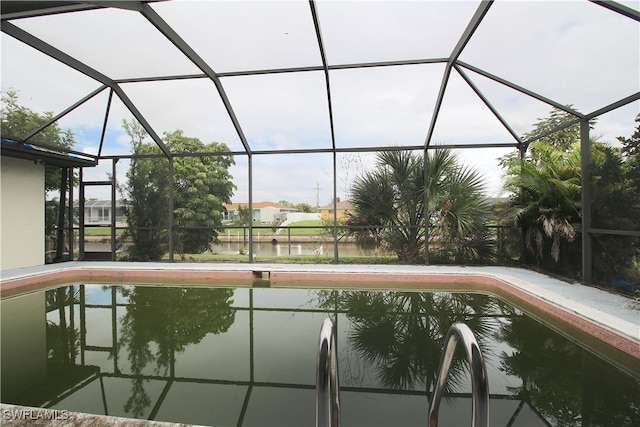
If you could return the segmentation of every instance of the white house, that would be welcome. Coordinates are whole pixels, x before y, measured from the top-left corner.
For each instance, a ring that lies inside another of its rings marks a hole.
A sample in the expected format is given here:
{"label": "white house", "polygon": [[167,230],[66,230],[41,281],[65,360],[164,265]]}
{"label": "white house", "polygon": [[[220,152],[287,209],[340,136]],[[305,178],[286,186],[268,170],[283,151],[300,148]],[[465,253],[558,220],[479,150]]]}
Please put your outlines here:
{"label": "white house", "polygon": [[[296,212],[296,208],[291,208],[274,202],[262,201],[262,202],[253,202],[253,214],[252,216],[253,220],[263,223],[272,223],[289,213]],[[227,212],[224,219],[227,220],[234,220],[238,218],[238,211],[239,207],[248,207],[248,203],[234,203],[225,205]]]}
{"label": "white house", "polygon": [[[87,200],[84,204],[84,223],[87,225],[99,225],[110,226],[112,219],[112,205],[110,200]],[[125,227],[127,224],[125,214],[125,204],[116,199],[115,208],[116,227]],[[74,203],[74,207],[78,208],[80,203],[76,200]]]}

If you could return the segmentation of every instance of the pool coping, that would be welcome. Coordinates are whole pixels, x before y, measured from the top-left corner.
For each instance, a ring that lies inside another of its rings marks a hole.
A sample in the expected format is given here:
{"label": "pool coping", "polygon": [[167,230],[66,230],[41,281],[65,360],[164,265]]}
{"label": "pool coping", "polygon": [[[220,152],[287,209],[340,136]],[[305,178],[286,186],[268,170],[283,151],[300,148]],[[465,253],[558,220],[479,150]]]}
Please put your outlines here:
{"label": "pool coping", "polygon": [[[394,282],[393,289],[432,289],[431,285],[438,284],[437,289],[488,292],[504,298],[513,298],[530,309],[550,316],[572,326],[579,332],[592,336],[640,361],[640,304],[629,298],[596,288],[568,282],[526,269],[513,267],[389,265],[322,264],[225,263],[221,264],[184,263],[74,262],[62,263],[0,271],[0,298],[50,287],[67,282],[87,281],[115,283],[161,283],[210,284],[220,280],[243,281],[249,284],[258,279],[262,286],[285,286],[306,281],[321,282],[329,288],[335,282],[355,288],[390,288],[387,283]],[[469,278],[474,278],[473,285],[469,285]]]}

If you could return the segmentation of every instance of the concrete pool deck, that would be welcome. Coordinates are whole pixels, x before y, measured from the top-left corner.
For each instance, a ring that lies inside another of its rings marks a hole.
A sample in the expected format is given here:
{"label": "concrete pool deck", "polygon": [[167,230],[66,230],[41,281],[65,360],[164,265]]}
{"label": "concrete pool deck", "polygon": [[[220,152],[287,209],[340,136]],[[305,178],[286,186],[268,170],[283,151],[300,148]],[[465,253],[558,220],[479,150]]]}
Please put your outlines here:
{"label": "concrete pool deck", "polygon": [[234,264],[95,262],[74,262],[64,263],[0,271],[0,298],[66,283],[88,282],[101,283],[166,283],[209,284],[222,280],[261,280],[263,284],[268,280],[271,286],[289,286],[306,282],[322,283],[318,286],[388,289],[433,289],[489,292],[521,304],[524,308],[561,321],[586,335],[590,335],[638,360],[640,367],[640,302],[602,289],[564,281],[526,269],[510,267],[389,265],[238,263]]}

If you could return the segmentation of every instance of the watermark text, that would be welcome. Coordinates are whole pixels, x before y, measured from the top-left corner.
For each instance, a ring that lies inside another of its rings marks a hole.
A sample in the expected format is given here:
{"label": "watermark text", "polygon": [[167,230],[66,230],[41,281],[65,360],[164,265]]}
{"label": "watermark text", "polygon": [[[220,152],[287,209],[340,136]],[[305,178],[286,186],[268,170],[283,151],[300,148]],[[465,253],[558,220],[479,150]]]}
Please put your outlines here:
{"label": "watermark text", "polygon": [[50,410],[31,408],[2,408],[0,411],[1,419],[5,421],[34,421],[41,420],[46,421],[59,420],[64,421],[70,419],[70,413],[66,410]]}

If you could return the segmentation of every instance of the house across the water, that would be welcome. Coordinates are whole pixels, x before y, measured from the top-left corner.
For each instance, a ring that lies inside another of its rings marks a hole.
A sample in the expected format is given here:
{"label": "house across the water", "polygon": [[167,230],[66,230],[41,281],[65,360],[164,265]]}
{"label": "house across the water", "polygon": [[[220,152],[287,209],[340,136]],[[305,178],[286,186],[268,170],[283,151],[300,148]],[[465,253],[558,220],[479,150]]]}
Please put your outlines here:
{"label": "house across the water", "polygon": [[[343,201],[338,201],[335,207],[336,215],[338,220],[345,218],[347,214],[352,212],[352,204],[348,199]],[[322,219],[333,219],[334,215],[334,205],[335,204],[331,203],[327,205],[320,207],[320,211]]]}
{"label": "house across the water", "polygon": [[[99,225],[110,226],[111,224],[112,212],[112,204],[111,200],[104,200],[95,199],[91,200],[86,200],[84,204],[84,223],[87,225]],[[126,205],[120,200],[116,200],[115,205],[115,213],[116,227],[127,227],[127,222],[125,212]],[[79,203],[77,200],[73,203],[75,208],[79,208]]]}
{"label": "house across the water", "polygon": [[[252,216],[253,220],[263,223],[272,223],[287,215],[289,213],[298,212],[295,208],[288,207],[277,203],[265,201],[253,203],[253,214]],[[224,219],[232,221],[238,219],[239,215],[238,211],[240,206],[248,208],[249,204],[245,202],[240,203],[233,203],[225,205],[227,212],[225,215]]]}

